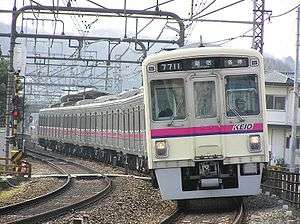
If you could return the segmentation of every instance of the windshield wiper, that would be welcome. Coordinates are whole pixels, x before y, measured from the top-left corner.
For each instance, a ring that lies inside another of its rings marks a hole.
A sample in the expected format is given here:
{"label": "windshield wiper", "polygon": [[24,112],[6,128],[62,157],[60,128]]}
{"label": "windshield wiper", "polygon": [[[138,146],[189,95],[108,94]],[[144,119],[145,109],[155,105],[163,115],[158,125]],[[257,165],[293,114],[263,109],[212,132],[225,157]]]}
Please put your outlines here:
{"label": "windshield wiper", "polygon": [[[171,126],[173,126],[174,121],[177,116],[175,116],[175,112],[174,114],[175,110],[172,115],[171,120],[167,125],[170,127]],[[181,102],[180,101],[177,105],[176,103],[176,112],[179,111],[179,107],[180,109],[184,102],[184,99],[182,99]]]}
{"label": "windshield wiper", "polygon": [[176,116],[175,117],[174,112],[171,118],[171,121],[167,124],[170,128],[171,125],[172,127]]}
{"label": "windshield wiper", "polygon": [[245,121],[245,117],[244,119],[235,108],[231,108],[230,106],[226,104],[226,107],[231,111],[238,117],[239,117],[240,122],[244,122]]}

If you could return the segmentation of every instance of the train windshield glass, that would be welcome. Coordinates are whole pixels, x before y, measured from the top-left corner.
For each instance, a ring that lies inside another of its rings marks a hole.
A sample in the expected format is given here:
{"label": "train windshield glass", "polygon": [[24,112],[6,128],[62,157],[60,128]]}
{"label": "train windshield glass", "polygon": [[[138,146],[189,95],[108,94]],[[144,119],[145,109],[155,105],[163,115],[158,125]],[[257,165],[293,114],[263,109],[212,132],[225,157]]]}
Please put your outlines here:
{"label": "train windshield glass", "polygon": [[259,114],[259,104],[258,89],[258,85],[257,76],[253,74],[250,75],[226,76],[225,80],[226,102],[226,114],[231,117],[234,116],[256,115]]}
{"label": "train windshield glass", "polygon": [[151,88],[152,110],[152,114],[153,120],[159,121],[162,120],[169,120],[184,119],[186,115],[185,108],[185,101],[184,84],[183,79],[174,79],[170,80],[155,80],[151,81]]}
{"label": "train windshield glass", "polygon": [[202,81],[200,82],[194,82],[194,93],[195,111],[196,117],[204,118],[209,117],[215,117],[217,113],[216,106],[216,99],[215,82],[213,81]]}

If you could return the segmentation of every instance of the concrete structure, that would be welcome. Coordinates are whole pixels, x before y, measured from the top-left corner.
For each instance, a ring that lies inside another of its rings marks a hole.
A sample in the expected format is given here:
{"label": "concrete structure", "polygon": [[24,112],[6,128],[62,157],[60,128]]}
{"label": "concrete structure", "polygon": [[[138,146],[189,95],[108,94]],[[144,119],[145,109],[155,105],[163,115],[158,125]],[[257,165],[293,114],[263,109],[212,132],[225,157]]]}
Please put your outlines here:
{"label": "concrete structure", "polygon": [[[267,117],[269,137],[270,153],[271,157],[270,158],[271,164],[282,163],[288,164],[290,160],[290,155],[289,144],[291,132],[292,117],[293,111],[293,80],[286,75],[275,71],[266,73],[266,95],[267,113]],[[300,164],[300,129],[297,133],[297,139],[296,160],[296,164]],[[300,111],[299,109],[298,122],[299,127],[300,125]]]}

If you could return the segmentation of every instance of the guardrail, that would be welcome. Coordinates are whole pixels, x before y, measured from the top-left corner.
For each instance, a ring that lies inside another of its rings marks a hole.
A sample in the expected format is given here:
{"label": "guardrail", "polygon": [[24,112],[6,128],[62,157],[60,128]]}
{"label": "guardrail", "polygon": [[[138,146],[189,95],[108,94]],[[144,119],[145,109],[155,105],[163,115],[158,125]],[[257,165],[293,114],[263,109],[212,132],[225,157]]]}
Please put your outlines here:
{"label": "guardrail", "polygon": [[292,203],[295,207],[300,208],[300,173],[293,173],[288,171],[278,170],[274,170],[269,168],[264,170],[263,182],[261,185],[263,191],[269,191],[270,193],[275,195],[288,202]]}

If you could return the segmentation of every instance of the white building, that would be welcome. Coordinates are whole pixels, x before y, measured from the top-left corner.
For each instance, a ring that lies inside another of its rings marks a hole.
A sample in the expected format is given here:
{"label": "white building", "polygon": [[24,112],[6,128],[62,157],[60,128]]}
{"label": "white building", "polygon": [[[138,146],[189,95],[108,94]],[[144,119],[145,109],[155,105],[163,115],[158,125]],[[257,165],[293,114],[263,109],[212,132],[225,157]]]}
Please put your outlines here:
{"label": "white building", "polygon": [[[271,164],[282,163],[288,164],[290,160],[290,155],[289,144],[291,132],[291,128],[293,112],[293,80],[287,77],[288,76],[278,72],[275,71],[271,72],[266,72],[266,93],[267,115],[268,130],[269,140],[271,155]],[[296,164],[300,164],[300,152],[299,148],[300,138],[300,130],[297,139]],[[300,127],[300,109],[298,112],[298,123]],[[298,105],[299,108],[299,102]]]}

